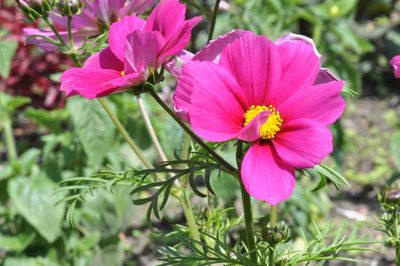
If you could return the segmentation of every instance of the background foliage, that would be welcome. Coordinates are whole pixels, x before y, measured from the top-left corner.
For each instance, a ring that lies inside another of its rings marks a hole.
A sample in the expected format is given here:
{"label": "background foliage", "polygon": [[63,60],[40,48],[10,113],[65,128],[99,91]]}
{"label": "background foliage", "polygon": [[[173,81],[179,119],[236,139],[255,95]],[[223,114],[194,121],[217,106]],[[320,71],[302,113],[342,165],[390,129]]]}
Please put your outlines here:
{"label": "background foliage", "polygon": [[[45,54],[34,47],[23,44],[22,28],[28,25],[16,9],[13,1],[1,1],[0,6],[0,128],[5,140],[0,143],[0,265],[22,265],[148,265],[161,255],[157,251],[163,246],[173,246],[181,241],[180,233],[171,233],[171,225],[183,223],[182,213],[175,200],[168,201],[168,211],[162,211],[160,220],[152,218],[151,222],[155,231],[145,229],[145,207],[132,205],[132,200],[137,198],[128,196],[133,187],[123,178],[119,179],[120,186],[108,186],[88,182],[105,189],[94,189],[84,194],[86,201],[74,201],[74,217],[69,213],[71,200],[54,205],[58,200],[79,194],[82,187],[62,189],[60,183],[70,177],[96,177],[102,169],[103,176],[115,180],[113,174],[140,167],[138,161],[121,139],[97,102],[72,97],[65,105],[65,99],[57,91],[58,73],[73,64],[61,54]],[[281,206],[279,215],[292,226],[295,245],[302,247],[311,236],[327,233],[328,220],[344,220],[348,222],[376,220],[377,203],[375,190],[380,190],[386,182],[395,183],[400,171],[400,135],[398,90],[400,81],[394,79],[388,61],[394,54],[400,54],[400,2],[392,0],[331,0],[327,1],[307,0],[236,0],[222,2],[214,37],[236,28],[245,28],[266,35],[274,40],[289,32],[304,34],[313,38],[324,60],[324,65],[348,82],[346,90],[357,92],[357,100],[347,95],[348,109],[345,118],[333,126],[336,148],[333,156],[326,163],[344,174],[351,182],[352,190],[338,194],[333,186],[312,192],[321,182],[318,175],[312,172],[301,176],[293,197]],[[239,191],[235,180],[213,171],[210,177],[211,186],[217,197],[210,195],[205,199],[193,196],[197,212],[202,218],[198,222],[202,229],[211,236],[228,233],[239,237],[242,233],[239,229],[230,233],[228,229],[240,223],[232,214],[242,212],[235,204]],[[153,161],[159,161],[152,147],[133,95],[124,94],[111,96],[107,100],[128,130]],[[181,147],[181,129],[149,99],[145,97],[146,104],[151,110],[153,121],[169,158],[174,158],[174,152]],[[206,43],[208,25],[206,20],[196,30],[190,47],[194,52]],[[202,13],[205,19],[213,1],[187,0],[192,14]],[[6,148],[7,132],[10,127],[16,138],[17,154],[14,158]],[[263,203],[255,202],[255,214],[260,224],[265,223],[268,211]],[[163,84],[163,97],[169,100],[174,81],[168,78]],[[223,147],[225,157],[234,162],[233,148]],[[200,191],[207,194],[204,181],[194,179]],[[207,206],[219,206],[219,211],[213,213],[207,212]],[[384,255],[375,255],[381,266],[387,259]],[[175,251],[164,248],[162,252],[167,256]],[[138,198],[150,197],[144,191]],[[77,228],[70,228],[71,218]],[[365,258],[359,254],[351,254],[357,258]],[[321,233],[315,223],[324,228]],[[188,234],[183,226],[181,234]],[[207,232],[211,227],[219,230]],[[305,258],[297,254],[299,261]]]}

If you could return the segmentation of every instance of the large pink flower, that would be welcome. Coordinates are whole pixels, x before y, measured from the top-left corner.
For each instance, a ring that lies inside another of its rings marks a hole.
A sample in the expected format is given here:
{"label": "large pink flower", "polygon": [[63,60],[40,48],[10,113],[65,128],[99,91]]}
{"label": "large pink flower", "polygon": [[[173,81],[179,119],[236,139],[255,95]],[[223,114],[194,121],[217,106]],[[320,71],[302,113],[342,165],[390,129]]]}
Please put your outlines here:
{"label": "large pink flower", "polygon": [[398,56],[394,56],[390,61],[391,67],[392,65],[394,75],[396,78],[400,78],[400,55],[396,55]]}
{"label": "large pink flower", "polygon": [[234,139],[239,139],[252,144],[244,157],[241,170],[242,180],[247,192],[258,200],[262,200],[274,205],[291,196],[295,183],[295,168],[308,168],[320,163],[332,150],[332,136],[328,128],[343,112],[346,103],[340,95],[344,82],[334,79],[327,71],[320,72],[320,57],[311,41],[306,37],[290,34],[274,43],[263,36],[258,36],[250,32],[242,32],[227,44],[219,46],[221,51],[215,51],[213,56],[205,61],[197,60],[186,63],[183,67],[178,79],[177,89],[174,98],[176,109],[186,112],[193,129],[196,133],[207,141],[222,142]]}
{"label": "large pink flower", "polygon": [[109,33],[109,47],[91,56],[82,68],[71,68],[64,73],[61,78],[61,90],[66,92],[67,96],[79,94],[84,97],[89,98],[101,97],[139,84],[146,80],[149,74],[149,69],[156,69],[163,64],[166,59],[180,52],[187,44],[190,39],[192,29],[200,20],[200,16],[185,21],[186,6],[177,0],[164,0],[157,5],[146,21],[134,16],[127,16],[120,21],[112,24]]}

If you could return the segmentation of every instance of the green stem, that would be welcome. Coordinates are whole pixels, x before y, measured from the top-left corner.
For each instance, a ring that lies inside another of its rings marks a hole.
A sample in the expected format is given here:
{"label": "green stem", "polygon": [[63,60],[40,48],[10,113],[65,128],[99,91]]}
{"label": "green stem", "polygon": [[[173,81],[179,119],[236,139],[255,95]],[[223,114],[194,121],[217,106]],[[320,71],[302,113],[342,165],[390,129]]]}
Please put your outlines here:
{"label": "green stem", "polygon": [[104,109],[110,118],[132,150],[140,160],[148,169],[152,169],[153,167],[151,163],[145,158],[140,149],[130,136],[119,120],[113,113],[103,98],[97,98],[97,99]]}
{"label": "green stem", "polygon": [[215,28],[216,21],[219,9],[220,0],[216,0],[215,3],[213,11],[212,16],[210,23],[210,27],[209,32],[207,43],[209,43],[211,40],[213,36]]}
{"label": "green stem", "polygon": [[173,110],[171,110],[157,94],[152,87],[147,90],[150,94],[159,105],[175,120],[186,133],[202,147],[218,162],[229,172],[234,173],[236,172],[236,169],[231,164],[226,161],[211,148],[204,142],[192,131],[190,129],[175,113]]}
{"label": "green stem", "polygon": [[[250,196],[245,189],[244,185],[240,177],[240,182],[242,202],[245,222],[246,234],[247,246],[249,250],[250,254],[250,258],[252,262],[256,264],[257,262],[256,246],[255,242],[253,226],[253,222],[251,204]],[[242,141],[238,141],[237,147],[236,158],[239,170],[240,170],[242,161],[243,154]]]}
{"label": "green stem", "polygon": [[200,245],[201,240],[199,230],[197,225],[195,221],[195,217],[194,216],[192,207],[190,203],[190,200],[186,192],[185,188],[181,188],[181,193],[183,194],[179,197],[181,204],[183,208],[184,214],[192,237],[196,242],[194,245],[197,249],[203,252],[203,248],[201,244]]}
{"label": "green stem", "polygon": [[[68,50],[73,48],[74,47],[69,47],[68,45],[61,36],[51,20],[48,16],[44,16],[43,18],[46,23],[50,28],[53,32],[58,40],[59,40],[61,47]],[[70,57],[73,61],[75,65],[79,67],[83,65],[82,64],[76,54],[69,54]],[[69,32],[70,34],[70,29]]]}
{"label": "green stem", "polygon": [[270,221],[270,223],[271,227],[275,227],[276,226],[277,216],[277,206],[275,205],[271,205]]}
{"label": "green stem", "polygon": [[140,96],[142,95],[136,95],[137,99],[145,124],[148,131],[151,139],[156,149],[156,150],[160,157],[162,161],[168,161],[168,160],[162,148],[160,143],[153,126],[151,122],[142,97]]}
{"label": "green stem", "polygon": [[68,36],[69,44],[70,48],[73,48],[74,47],[73,40],[72,32],[71,27],[72,20],[72,16],[68,16],[67,19],[67,28]]}
{"label": "green stem", "polygon": [[4,114],[3,119],[4,139],[6,144],[7,150],[8,162],[13,162],[17,160],[18,158],[16,146],[12,128],[12,124],[7,114]]}
{"label": "green stem", "polygon": [[[270,222],[271,229],[276,227],[277,217],[277,206],[275,205],[271,205]],[[274,245],[270,245],[269,250],[269,254],[268,259],[269,257],[269,266],[274,266],[275,264],[275,247]]]}
{"label": "green stem", "polygon": [[396,260],[395,258],[396,264],[398,266],[400,266],[400,241],[398,231],[398,209],[399,208],[395,207],[392,218],[394,238],[396,242],[394,243],[396,243],[394,249],[395,247],[395,252]]}

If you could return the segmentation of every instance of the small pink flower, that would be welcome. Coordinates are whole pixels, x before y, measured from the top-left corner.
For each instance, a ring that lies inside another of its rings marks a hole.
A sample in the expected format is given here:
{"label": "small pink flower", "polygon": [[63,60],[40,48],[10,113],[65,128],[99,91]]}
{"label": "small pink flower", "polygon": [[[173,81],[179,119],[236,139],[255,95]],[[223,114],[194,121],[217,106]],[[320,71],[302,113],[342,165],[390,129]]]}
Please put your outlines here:
{"label": "small pink flower", "polygon": [[180,52],[187,44],[190,39],[192,29],[200,20],[200,16],[185,21],[186,6],[177,0],[164,0],[157,5],[146,21],[134,16],[127,16],[120,21],[112,24],[110,28],[108,41],[109,47],[91,56],[82,68],[71,68],[64,73],[61,78],[61,90],[66,92],[67,96],[79,94],[86,98],[92,98],[104,96],[139,84],[146,80],[149,74],[148,68],[156,69],[160,66],[170,57]]}
{"label": "small pink flower", "polygon": [[320,70],[321,59],[311,40],[303,36],[290,34],[274,42],[250,32],[243,32],[226,45],[215,51],[211,57],[203,55],[214,62],[196,60],[186,63],[183,67],[178,79],[177,89],[174,98],[176,108],[187,113],[190,122],[195,133],[208,141],[221,142],[237,139],[252,143],[244,158],[241,170],[242,181],[248,193],[257,199],[262,200],[274,205],[290,197],[295,185],[295,169],[312,167],[320,163],[332,150],[332,135],[327,126],[338,119],[345,107],[345,102],[340,95],[344,82],[337,80],[328,72]]}
{"label": "small pink flower", "polygon": [[400,55],[397,55],[393,57],[390,61],[390,63],[393,69],[394,75],[396,78],[400,78]]}

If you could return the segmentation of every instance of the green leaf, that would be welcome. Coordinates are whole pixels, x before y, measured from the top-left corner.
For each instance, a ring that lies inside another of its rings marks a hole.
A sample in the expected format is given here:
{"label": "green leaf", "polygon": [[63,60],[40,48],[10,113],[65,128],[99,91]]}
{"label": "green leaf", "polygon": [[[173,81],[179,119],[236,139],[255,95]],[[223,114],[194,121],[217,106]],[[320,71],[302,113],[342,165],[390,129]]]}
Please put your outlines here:
{"label": "green leaf", "polygon": [[0,111],[10,113],[16,110],[17,108],[30,102],[30,98],[18,96],[11,96],[7,94],[0,92]]}
{"label": "green leaf", "polygon": [[25,115],[36,123],[48,129],[53,132],[57,133],[61,131],[61,123],[67,119],[68,117],[68,111],[64,109],[54,110],[50,111],[46,110],[37,109],[30,107],[25,110]]}
{"label": "green leaf", "polygon": [[321,189],[327,185],[327,180],[325,176],[324,175],[320,175],[320,181],[318,185],[313,189],[310,191],[314,192],[317,191]]}
{"label": "green leaf", "polygon": [[23,169],[24,173],[29,173],[33,166],[37,164],[38,159],[41,153],[40,149],[32,148],[24,152],[20,157],[18,161],[20,167]]}
{"label": "green leaf", "polygon": [[55,206],[55,202],[61,199],[63,195],[54,193],[56,186],[51,180],[45,177],[28,178],[24,177],[18,177],[9,181],[8,186],[8,193],[10,196],[12,202],[17,210],[39,233],[43,237],[50,243],[52,243],[60,236],[64,213],[64,206],[61,204]]}
{"label": "green leaf", "polygon": [[84,251],[89,250],[99,243],[100,239],[101,240],[101,233],[96,231],[91,234],[80,239],[76,245],[75,249],[81,252]]}
{"label": "green leaf", "polygon": [[0,249],[6,251],[20,252],[24,250],[28,245],[32,243],[32,241],[35,239],[36,233],[33,231],[29,232],[22,232],[15,236],[0,235]]}
{"label": "green leaf", "polygon": [[97,101],[84,99],[76,97],[78,98],[73,98],[68,101],[67,107],[71,114],[73,123],[88,159],[90,165],[97,166],[101,164],[104,160],[108,151],[113,148],[114,142],[114,136],[115,128],[110,119]]}
{"label": "green leaf", "polygon": [[344,177],[333,169],[325,165],[323,165],[321,164],[314,167],[313,169],[318,172],[318,173],[322,178],[322,176],[332,181],[336,187],[338,189],[342,187],[345,187],[350,188],[350,186],[348,182],[345,177]]}
{"label": "green leaf", "polygon": [[5,79],[9,77],[11,65],[12,60],[18,47],[18,42],[13,40],[0,40],[0,63],[1,61],[0,68],[0,76]]}
{"label": "green leaf", "polygon": [[60,265],[52,261],[48,258],[39,257],[33,258],[23,258],[11,257],[7,257],[4,262],[4,266],[51,266],[55,266]]}

